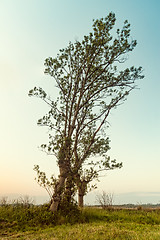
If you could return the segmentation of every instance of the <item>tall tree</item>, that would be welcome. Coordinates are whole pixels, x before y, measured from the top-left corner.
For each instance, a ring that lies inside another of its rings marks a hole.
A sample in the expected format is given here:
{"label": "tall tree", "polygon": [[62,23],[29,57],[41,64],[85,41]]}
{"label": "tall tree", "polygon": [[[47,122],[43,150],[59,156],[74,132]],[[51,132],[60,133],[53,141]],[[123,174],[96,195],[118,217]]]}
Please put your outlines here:
{"label": "tall tree", "polygon": [[41,126],[46,126],[50,129],[49,139],[49,143],[41,145],[42,149],[47,152],[56,156],[59,169],[59,176],[55,186],[54,193],[52,197],[51,211],[57,211],[60,202],[63,196],[69,201],[71,201],[77,179],[81,174],[84,163],[94,156],[100,155],[104,156],[108,150],[108,139],[104,133],[107,126],[107,122],[110,111],[123,103],[130,92],[136,88],[135,80],[143,78],[141,67],[136,68],[132,66],[123,70],[118,70],[120,66],[126,61],[126,54],[132,51],[136,45],[136,41],[130,38],[130,24],[125,20],[122,30],[117,29],[115,38],[112,38],[111,31],[115,24],[116,19],[114,13],[110,13],[106,18],[102,18],[98,20],[93,20],[93,31],[81,41],[77,41],[73,43],[70,42],[68,46],[60,51],[56,58],[49,57],[45,61],[45,73],[51,76],[54,80],[59,91],[59,95],[55,101],[51,99],[42,88],[35,88],[29,91],[29,96],[36,96],[46,102],[50,107],[49,112],[37,122]]}

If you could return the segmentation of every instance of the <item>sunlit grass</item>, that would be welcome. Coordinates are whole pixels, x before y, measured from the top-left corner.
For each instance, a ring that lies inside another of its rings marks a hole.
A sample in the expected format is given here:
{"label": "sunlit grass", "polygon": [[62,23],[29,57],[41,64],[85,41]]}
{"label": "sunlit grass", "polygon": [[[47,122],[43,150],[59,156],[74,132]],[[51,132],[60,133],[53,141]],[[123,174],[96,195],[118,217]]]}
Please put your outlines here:
{"label": "sunlit grass", "polygon": [[50,212],[47,205],[41,206],[37,206],[31,205],[25,206],[21,203],[16,205],[8,205],[0,206],[0,239],[34,239],[38,240],[42,239],[65,240],[105,240],[109,239],[136,240],[136,239],[143,240],[160,240],[160,209],[151,210],[143,209],[138,210],[120,209],[114,209],[106,210],[95,208],[86,208],[82,211],[73,211],[74,216],[59,214],[55,215]]}
{"label": "sunlit grass", "polygon": [[118,239],[124,240],[126,239],[131,240],[129,239],[137,240],[135,239],[144,240],[156,240],[160,239],[160,226],[151,226],[139,224],[131,223],[112,223],[99,222],[95,223],[89,223],[70,225],[65,225],[57,226],[53,228],[49,228],[32,233],[30,232],[20,233],[16,233],[9,237],[8,239],[34,239],[38,240],[42,239],[42,240],[46,239],[63,240],[71,240],[69,239],[78,240],[106,240],[111,239],[109,240]]}

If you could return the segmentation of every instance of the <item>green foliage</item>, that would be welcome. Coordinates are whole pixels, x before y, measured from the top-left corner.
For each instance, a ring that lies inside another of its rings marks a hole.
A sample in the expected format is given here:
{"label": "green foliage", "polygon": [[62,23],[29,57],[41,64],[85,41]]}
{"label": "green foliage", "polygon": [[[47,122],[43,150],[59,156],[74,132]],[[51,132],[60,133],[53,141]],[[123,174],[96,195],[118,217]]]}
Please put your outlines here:
{"label": "green foliage", "polygon": [[46,204],[38,206],[37,206],[30,204],[26,206],[25,204],[16,202],[18,203],[12,204],[8,204],[1,206],[0,207],[0,229],[4,228],[8,231],[16,231],[14,230],[22,231],[26,231],[30,229],[44,228],[47,226],[53,226],[61,224],[65,224],[68,223],[73,224],[81,221],[81,213],[76,204],[72,203],[61,202],[60,211],[54,214],[53,213],[49,211],[50,204]]}
{"label": "green foliage", "polygon": [[49,195],[50,199],[52,199],[52,197],[54,190],[56,183],[57,185],[57,180],[53,175],[50,177],[50,181],[47,177],[45,173],[45,172],[40,171],[39,166],[40,165],[35,165],[34,168],[34,172],[35,170],[37,174],[37,178],[34,179],[37,180],[37,183],[46,190]]}
{"label": "green foliage", "polygon": [[77,222],[81,222],[82,217],[81,216],[81,212],[77,205],[77,203],[73,201],[69,202],[64,199],[62,200],[64,201],[61,201],[59,206],[59,210],[57,214],[64,217],[65,215],[65,223],[68,222],[66,223],[70,223],[72,224]]}

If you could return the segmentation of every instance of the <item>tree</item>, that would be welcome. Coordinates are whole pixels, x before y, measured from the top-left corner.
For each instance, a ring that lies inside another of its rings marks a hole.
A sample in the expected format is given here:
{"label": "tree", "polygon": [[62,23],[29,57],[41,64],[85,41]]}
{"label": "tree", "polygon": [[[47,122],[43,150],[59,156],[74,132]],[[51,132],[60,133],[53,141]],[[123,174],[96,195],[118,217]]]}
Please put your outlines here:
{"label": "tree", "polygon": [[123,64],[127,59],[126,54],[132,51],[136,45],[136,41],[130,38],[130,24],[125,20],[122,30],[118,29],[117,30],[115,39],[111,35],[111,31],[115,24],[116,19],[114,13],[110,13],[106,18],[102,18],[98,20],[93,20],[93,31],[80,42],[71,43],[65,48],[60,50],[56,58],[50,57],[45,60],[45,73],[53,77],[59,92],[59,96],[53,101],[42,88],[36,87],[29,91],[29,96],[35,96],[41,99],[50,106],[49,112],[38,121],[38,125],[43,126],[47,126],[50,131],[49,136],[49,143],[41,145],[42,149],[48,153],[56,156],[59,169],[59,176],[54,189],[54,193],[52,197],[51,211],[57,211],[59,205],[62,198],[66,198],[68,202],[72,201],[72,197],[75,190],[75,183],[78,187],[77,179],[83,171],[84,164],[93,156],[99,156],[105,159],[109,141],[105,134],[105,129],[108,123],[108,117],[111,111],[124,102],[131,91],[136,88],[135,81],[143,78],[141,67],[136,68],[132,66],[123,70],[118,70],[119,66]]}
{"label": "tree", "polygon": [[102,191],[102,194],[99,194],[95,197],[97,197],[97,201],[103,209],[112,209],[114,200],[114,194],[112,193],[107,193],[104,191]]}
{"label": "tree", "polygon": [[93,181],[91,180],[95,180],[99,181],[100,174],[103,172],[103,173],[109,170],[111,170],[122,167],[122,163],[117,163],[115,159],[114,160],[110,160],[110,157],[106,157],[105,161],[104,159],[100,161],[92,161],[88,164],[90,167],[87,166],[87,168],[80,171],[79,172],[76,177],[76,183],[78,191],[78,205],[79,207],[83,207],[83,199],[87,192],[92,190],[93,189],[97,188],[97,185],[95,184],[93,185],[89,184]]}

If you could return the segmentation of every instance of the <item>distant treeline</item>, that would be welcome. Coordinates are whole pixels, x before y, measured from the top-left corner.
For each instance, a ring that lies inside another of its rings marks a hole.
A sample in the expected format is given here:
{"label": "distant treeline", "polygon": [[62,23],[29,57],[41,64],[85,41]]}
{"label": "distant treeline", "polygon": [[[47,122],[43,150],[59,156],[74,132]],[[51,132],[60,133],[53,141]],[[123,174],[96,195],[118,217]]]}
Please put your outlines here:
{"label": "distant treeline", "polygon": [[[135,209],[133,208],[137,209],[138,207],[147,208],[160,208],[160,204],[153,204],[149,203],[147,204],[143,204],[139,203],[141,204],[128,204],[116,205],[112,205],[113,208],[128,208]],[[90,206],[86,205],[86,207],[94,207],[99,208],[102,206],[100,205],[88,205]]]}

